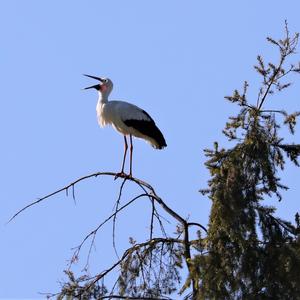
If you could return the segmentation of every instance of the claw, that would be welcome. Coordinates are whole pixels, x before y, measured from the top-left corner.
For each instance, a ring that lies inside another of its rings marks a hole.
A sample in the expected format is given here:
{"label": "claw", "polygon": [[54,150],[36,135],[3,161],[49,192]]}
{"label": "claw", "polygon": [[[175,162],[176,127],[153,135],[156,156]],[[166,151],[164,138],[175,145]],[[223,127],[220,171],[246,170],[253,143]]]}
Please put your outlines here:
{"label": "claw", "polygon": [[126,178],[130,176],[128,175],[122,171],[123,172],[116,173],[116,176],[115,174],[114,180],[115,180],[120,177],[122,178]]}

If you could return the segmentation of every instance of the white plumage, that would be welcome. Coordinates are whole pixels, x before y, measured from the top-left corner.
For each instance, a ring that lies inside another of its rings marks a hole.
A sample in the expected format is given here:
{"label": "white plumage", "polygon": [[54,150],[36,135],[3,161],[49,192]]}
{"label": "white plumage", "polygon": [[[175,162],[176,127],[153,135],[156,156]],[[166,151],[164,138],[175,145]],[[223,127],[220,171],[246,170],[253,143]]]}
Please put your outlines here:
{"label": "white plumage", "polygon": [[97,116],[99,125],[102,127],[106,125],[111,125],[124,136],[124,144],[125,146],[121,172],[119,174],[125,175],[124,171],[124,167],[128,145],[126,136],[129,135],[130,139],[130,171],[129,176],[132,176],[132,150],[133,152],[132,136],[144,139],[151,144],[151,146],[157,149],[161,149],[167,146],[164,137],[149,114],[137,106],[124,101],[108,101],[108,97],[113,88],[113,82],[108,78],[102,78],[89,75],[85,75],[101,82],[102,83],[85,88],[86,89],[94,88],[99,92],[99,96],[96,108]]}

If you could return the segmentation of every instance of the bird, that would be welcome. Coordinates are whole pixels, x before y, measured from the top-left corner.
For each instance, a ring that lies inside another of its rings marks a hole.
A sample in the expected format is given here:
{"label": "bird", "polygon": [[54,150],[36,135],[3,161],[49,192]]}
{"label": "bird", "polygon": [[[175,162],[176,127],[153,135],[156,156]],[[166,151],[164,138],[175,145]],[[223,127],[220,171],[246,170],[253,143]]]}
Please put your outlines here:
{"label": "bird", "polygon": [[[113,88],[113,83],[109,78],[92,76],[93,75],[82,74],[85,76],[100,81],[100,83],[84,88],[84,90],[91,89],[96,89],[98,93],[98,99],[96,108],[98,124],[102,127],[110,125],[118,132],[124,136],[124,151],[121,171],[115,176],[127,176],[132,178],[132,166],[133,144],[132,137],[142,138],[151,145],[154,149],[164,149],[167,145],[163,135],[149,114],[144,110],[135,105],[128,102],[113,100],[109,101],[108,98]],[[127,136],[129,136],[130,144],[130,165],[129,176],[124,172],[124,168],[128,147]]]}

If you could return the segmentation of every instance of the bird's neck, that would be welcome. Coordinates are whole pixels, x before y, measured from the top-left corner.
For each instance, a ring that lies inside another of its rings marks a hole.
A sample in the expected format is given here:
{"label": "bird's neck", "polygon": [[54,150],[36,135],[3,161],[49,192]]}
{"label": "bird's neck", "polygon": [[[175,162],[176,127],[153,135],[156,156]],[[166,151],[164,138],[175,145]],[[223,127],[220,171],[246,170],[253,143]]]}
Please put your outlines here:
{"label": "bird's neck", "polygon": [[106,94],[99,92],[98,101],[99,103],[103,104],[108,102],[108,94]]}

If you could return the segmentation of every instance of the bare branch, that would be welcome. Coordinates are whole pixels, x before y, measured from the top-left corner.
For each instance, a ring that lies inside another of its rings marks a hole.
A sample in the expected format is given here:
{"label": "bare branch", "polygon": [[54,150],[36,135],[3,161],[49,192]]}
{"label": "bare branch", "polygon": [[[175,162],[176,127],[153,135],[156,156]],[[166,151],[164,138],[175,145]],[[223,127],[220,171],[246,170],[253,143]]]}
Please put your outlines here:
{"label": "bare branch", "polygon": [[[39,203],[51,197],[64,191],[68,191],[68,189],[74,186],[80,182],[93,177],[104,176],[112,176],[114,179],[117,176],[121,178],[125,178],[129,181],[135,182],[137,184],[144,190],[147,195],[155,200],[163,209],[180,223],[182,224],[186,224],[185,218],[183,218],[168,206],[156,193],[153,187],[148,183],[142,180],[113,172],[97,172],[82,177],[59,189],[37,200],[32,202],[21,209],[11,217],[7,223],[11,222],[14,219],[21,213],[30,207]],[[148,193],[146,189],[150,190]]]}
{"label": "bare branch", "polygon": [[[121,263],[134,250],[153,241],[152,237],[153,233],[153,220],[154,216],[157,218],[164,233],[164,229],[158,213],[155,207],[155,202],[159,204],[165,212],[170,215],[182,225],[184,235],[183,240],[184,251],[183,256],[190,273],[192,271],[191,248],[191,244],[189,238],[189,225],[196,225],[203,229],[203,230],[207,232],[205,227],[197,223],[189,223],[182,217],[167,205],[156,193],[153,187],[148,183],[139,179],[127,176],[128,175],[122,175],[112,172],[98,172],[80,178],[72,182],[68,185],[37,200],[29,204],[17,212],[9,221],[10,222],[22,212],[28,208],[45,200],[63,191],[67,192],[70,187],[74,190],[74,186],[80,182],[93,177],[104,176],[112,176],[113,178],[120,177],[124,179],[123,183],[121,185],[114,213],[107,218],[95,229],[88,234],[77,248],[71,260],[70,265],[77,260],[82,247],[89,238],[92,237],[88,256],[88,260],[95,240],[95,237],[99,229],[110,220],[113,219],[113,230],[115,230],[115,223],[117,214],[138,199],[142,197],[148,197],[152,202],[152,212],[150,234],[150,241],[142,244],[138,244],[127,250],[117,262],[108,269],[99,274],[88,284],[87,289],[97,282]],[[144,193],[137,196],[129,201],[123,206],[119,207],[122,191],[126,180],[133,182],[140,186],[144,192]],[[193,278],[191,281],[193,288],[193,292],[196,293],[196,282]],[[166,240],[170,241],[170,239],[163,239]],[[87,262],[86,266],[88,266],[88,261]]]}

